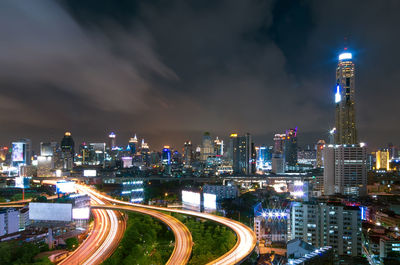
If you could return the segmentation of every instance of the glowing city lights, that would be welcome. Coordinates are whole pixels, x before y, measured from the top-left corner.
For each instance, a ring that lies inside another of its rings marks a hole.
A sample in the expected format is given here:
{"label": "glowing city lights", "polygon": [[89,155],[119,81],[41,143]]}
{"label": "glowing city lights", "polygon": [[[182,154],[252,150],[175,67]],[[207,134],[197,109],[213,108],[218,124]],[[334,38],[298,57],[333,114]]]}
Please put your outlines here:
{"label": "glowing city lights", "polygon": [[352,53],[345,52],[345,53],[340,54],[339,56],[339,60],[347,60],[352,59]]}
{"label": "glowing city lights", "polygon": [[339,103],[341,100],[340,87],[341,86],[337,85],[337,90],[335,96],[335,103]]}

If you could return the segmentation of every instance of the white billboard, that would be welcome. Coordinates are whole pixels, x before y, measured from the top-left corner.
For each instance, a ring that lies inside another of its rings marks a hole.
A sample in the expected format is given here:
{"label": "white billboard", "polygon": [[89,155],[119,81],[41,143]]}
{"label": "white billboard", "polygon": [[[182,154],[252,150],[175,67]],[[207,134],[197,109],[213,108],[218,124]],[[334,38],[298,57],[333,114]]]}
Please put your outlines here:
{"label": "white billboard", "polygon": [[29,186],[29,178],[21,177],[15,177],[15,187],[18,188],[28,188]]}
{"label": "white billboard", "polygon": [[57,193],[74,193],[76,191],[75,186],[75,182],[71,181],[58,181],[56,184],[56,189]]}
{"label": "white billboard", "polygon": [[29,219],[39,221],[63,221],[68,222],[72,220],[72,204],[64,203],[29,203]]}
{"label": "white billboard", "polygon": [[89,219],[90,213],[90,208],[88,207],[85,207],[81,208],[73,208],[72,211],[72,218],[75,220],[80,220],[85,219],[85,220]]}
{"label": "white billboard", "polygon": [[88,177],[96,177],[97,173],[96,170],[85,170],[84,169],[83,176]]}
{"label": "white billboard", "polygon": [[204,195],[204,208],[210,209],[214,209],[218,208],[216,206],[216,195],[214,194],[206,193],[202,194]]}
{"label": "white billboard", "polygon": [[190,204],[192,205],[199,206],[200,204],[200,193],[197,193],[189,191],[184,191],[183,189],[182,194],[182,202],[186,204]]}

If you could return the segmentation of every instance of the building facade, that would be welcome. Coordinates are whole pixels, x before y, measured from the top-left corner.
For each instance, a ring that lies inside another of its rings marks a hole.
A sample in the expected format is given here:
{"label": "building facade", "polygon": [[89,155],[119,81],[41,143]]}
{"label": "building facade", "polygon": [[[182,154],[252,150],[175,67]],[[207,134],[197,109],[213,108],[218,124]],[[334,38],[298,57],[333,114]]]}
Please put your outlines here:
{"label": "building facade", "polygon": [[336,71],[336,92],[335,96],[336,110],[336,116],[335,114],[336,123],[335,144],[358,144],[355,114],[355,83],[354,85],[355,69],[352,59],[352,53],[345,51],[339,55],[339,60]]}
{"label": "building facade", "polygon": [[335,252],[340,255],[344,255],[357,256],[361,255],[361,226],[362,224],[360,208],[330,203],[304,202],[296,202],[292,204],[291,213],[291,239],[299,238],[317,247],[332,246]]}
{"label": "building facade", "polygon": [[362,145],[329,145],[324,148],[324,195],[332,195],[336,193],[345,195],[360,196],[365,196],[367,192],[367,154],[366,147]]}

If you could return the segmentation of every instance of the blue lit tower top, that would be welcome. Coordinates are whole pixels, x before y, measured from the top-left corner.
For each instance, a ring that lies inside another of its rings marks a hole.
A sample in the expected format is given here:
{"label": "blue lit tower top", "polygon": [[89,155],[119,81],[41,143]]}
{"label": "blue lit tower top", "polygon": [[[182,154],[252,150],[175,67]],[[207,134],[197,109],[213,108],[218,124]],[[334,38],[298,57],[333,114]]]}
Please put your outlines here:
{"label": "blue lit tower top", "polygon": [[336,124],[335,144],[357,144],[357,134],[355,116],[355,87],[354,83],[355,75],[355,67],[353,61],[353,55],[345,47],[344,50],[338,57],[338,63],[336,71],[335,101],[336,107]]}

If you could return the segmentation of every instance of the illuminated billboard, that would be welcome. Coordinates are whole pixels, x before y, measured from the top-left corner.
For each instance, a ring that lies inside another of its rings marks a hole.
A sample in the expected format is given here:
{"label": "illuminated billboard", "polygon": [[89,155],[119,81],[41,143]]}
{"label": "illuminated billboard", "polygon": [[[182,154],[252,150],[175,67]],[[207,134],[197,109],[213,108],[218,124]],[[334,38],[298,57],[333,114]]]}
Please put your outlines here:
{"label": "illuminated billboard", "polygon": [[184,204],[188,204],[196,206],[200,206],[200,193],[197,193],[189,191],[182,191],[182,201]]}
{"label": "illuminated billboard", "polygon": [[56,184],[56,189],[57,193],[74,193],[76,191],[75,186],[75,182],[71,181],[58,181]]}
{"label": "illuminated billboard", "polygon": [[72,220],[72,204],[64,203],[29,203],[29,219],[39,221],[61,221],[68,222]]}
{"label": "illuminated billboard", "polygon": [[23,162],[25,161],[24,156],[24,143],[19,142],[15,142],[13,143],[12,144],[12,161],[15,162]]}
{"label": "illuminated billboard", "polygon": [[204,195],[204,208],[209,209],[215,209],[217,208],[216,203],[216,195],[214,194],[206,193],[202,194]]}
{"label": "illuminated billboard", "polygon": [[85,207],[81,208],[73,208],[72,211],[72,218],[75,220],[81,220],[85,219],[85,220],[89,219],[90,213],[90,208],[88,207]]}
{"label": "illuminated billboard", "polygon": [[88,177],[96,177],[97,173],[96,170],[85,170],[84,169],[83,176]]}
{"label": "illuminated billboard", "polygon": [[29,188],[29,184],[30,180],[29,178],[21,177],[15,177],[15,187],[18,188]]}

